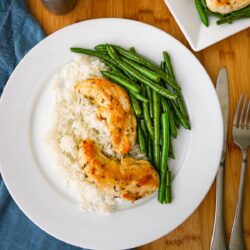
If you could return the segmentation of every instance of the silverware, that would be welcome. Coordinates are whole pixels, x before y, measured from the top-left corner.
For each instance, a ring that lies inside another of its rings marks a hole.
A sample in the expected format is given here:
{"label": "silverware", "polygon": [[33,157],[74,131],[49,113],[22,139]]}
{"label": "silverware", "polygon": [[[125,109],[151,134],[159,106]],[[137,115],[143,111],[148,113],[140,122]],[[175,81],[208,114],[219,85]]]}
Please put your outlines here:
{"label": "silverware", "polygon": [[238,197],[236,211],[232,230],[229,245],[229,250],[244,250],[243,224],[243,202],[244,184],[246,172],[247,158],[248,148],[250,144],[250,127],[249,129],[250,121],[249,122],[250,114],[250,102],[248,99],[247,95],[245,95],[243,105],[242,103],[243,95],[241,95],[238,102],[236,111],[234,116],[233,125],[233,139],[234,143],[238,145],[242,151],[243,157],[242,161],[240,181]]}
{"label": "silverware", "polygon": [[216,90],[219,100],[222,112],[223,118],[224,136],[223,145],[223,149],[220,162],[216,178],[216,202],[215,215],[213,231],[210,249],[213,250],[222,250],[226,249],[225,231],[224,226],[224,211],[223,207],[224,199],[224,170],[226,157],[227,139],[228,121],[229,105],[228,82],[228,76],[226,68],[222,68],[220,71],[217,79]]}

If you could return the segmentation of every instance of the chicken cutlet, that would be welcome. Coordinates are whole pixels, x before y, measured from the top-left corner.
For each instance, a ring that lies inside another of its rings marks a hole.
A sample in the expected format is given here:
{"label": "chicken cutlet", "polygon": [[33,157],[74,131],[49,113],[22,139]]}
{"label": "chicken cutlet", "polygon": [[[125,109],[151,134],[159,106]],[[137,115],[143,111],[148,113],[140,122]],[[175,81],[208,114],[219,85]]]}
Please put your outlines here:
{"label": "chicken cutlet", "polygon": [[132,202],[148,195],[157,190],[159,186],[159,178],[158,174],[150,163],[145,160],[139,160],[129,157],[125,157],[120,160],[115,158],[108,158],[101,152],[92,140],[83,140],[80,146],[80,150],[81,168],[86,178],[90,183],[95,184],[98,189],[103,192],[114,197],[121,198]]}
{"label": "chicken cutlet", "polygon": [[231,13],[232,12],[243,8],[249,5],[250,4],[250,0],[206,0],[206,3],[208,7],[211,11],[223,14]]}
{"label": "chicken cutlet", "polygon": [[91,101],[98,106],[97,113],[97,118],[106,120],[108,129],[110,134],[111,141],[115,151],[121,154],[127,154],[131,150],[134,145],[136,141],[136,119],[133,112],[131,105],[129,96],[124,89],[117,85],[107,80],[99,78],[94,78],[86,80],[80,82],[75,85],[75,89],[80,92],[83,96],[87,97]]}

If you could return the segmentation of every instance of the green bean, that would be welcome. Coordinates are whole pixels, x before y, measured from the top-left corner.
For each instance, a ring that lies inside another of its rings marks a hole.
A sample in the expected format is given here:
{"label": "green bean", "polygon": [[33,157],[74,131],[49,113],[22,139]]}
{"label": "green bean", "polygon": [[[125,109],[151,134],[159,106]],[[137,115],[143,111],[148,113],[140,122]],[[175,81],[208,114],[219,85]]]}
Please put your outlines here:
{"label": "green bean", "polygon": [[153,63],[151,62],[147,59],[140,55],[136,53],[132,53],[118,46],[116,46],[117,51],[122,55],[125,57],[147,67],[153,71],[154,71],[162,78],[172,87],[178,91],[180,91],[180,87],[176,82],[176,81],[169,76],[164,72],[157,66]]}
{"label": "green bean", "polygon": [[[124,73],[113,71],[115,72],[110,72],[104,71],[105,73],[101,72],[104,74],[102,75],[106,75],[105,77],[110,80],[112,81],[116,81],[116,83],[124,87],[129,91],[130,95],[134,97],[135,99],[143,102],[148,103],[149,101],[146,97],[142,95],[137,92],[134,92],[131,88],[131,86],[134,88],[140,89],[140,86],[137,84],[133,82],[128,78],[124,75],[122,74]],[[109,78],[110,75],[114,75],[118,78],[116,79],[120,78],[117,82],[115,78],[112,77],[112,76]],[[133,85],[130,85],[130,87],[126,87],[128,83],[131,84],[133,83]],[[123,80],[125,81],[123,82],[119,82]]]}
{"label": "green bean", "polygon": [[153,146],[152,143],[153,145],[151,138],[150,140],[150,136],[147,137],[148,141],[148,157],[151,163],[153,163]]}
{"label": "green bean", "polygon": [[199,1],[201,0],[194,0],[195,4],[197,9],[202,22],[205,26],[208,26],[209,24],[208,18],[206,14],[203,6],[201,2]]}
{"label": "green bean", "polygon": [[151,89],[147,86],[146,85],[146,90],[147,96],[149,100],[149,109],[150,117],[153,118],[153,102],[152,93]]}
{"label": "green bean", "polygon": [[102,59],[106,61],[110,62],[114,64],[116,64],[114,60],[107,55],[104,54],[99,51],[92,50],[88,49],[80,48],[70,48],[71,53],[72,52],[84,54],[91,56],[94,56]]}
{"label": "green bean", "polygon": [[200,1],[201,3],[205,10],[207,8],[206,1],[207,0],[202,0]]}
{"label": "green bean", "polygon": [[166,184],[165,199],[165,203],[171,203],[172,199],[171,186],[171,172],[172,171],[168,170],[166,172]]}
{"label": "green bean", "polygon": [[[130,82],[131,82],[135,85],[136,85],[138,89],[139,87],[141,91],[141,88],[139,84],[138,85],[137,80],[132,80],[135,78],[131,78],[129,74],[126,74],[126,72],[120,71],[115,71],[115,73],[116,75],[121,77],[125,79]],[[138,93],[137,91],[136,93]]]}
{"label": "green bean", "polygon": [[[180,127],[180,118],[179,118],[180,116],[184,118],[183,119],[187,120],[187,119],[181,112],[177,104],[173,102],[167,102],[166,100],[167,106],[168,104],[168,109],[172,112],[176,127],[179,129]],[[178,111],[178,116],[177,114]],[[175,109],[174,107],[175,105]]]}
{"label": "green bean", "polygon": [[230,14],[232,15],[228,14],[228,16],[225,16],[221,18],[217,21],[217,24],[220,25],[225,23],[229,23],[229,24],[236,20],[248,18],[250,17],[250,9],[248,12],[244,12],[237,14],[233,15],[233,13]]}
{"label": "green bean", "polygon": [[[169,117],[167,113],[163,113],[162,116],[162,153],[160,169],[160,175],[165,177],[164,183],[160,183],[160,187],[161,186],[165,187],[165,194],[164,199],[167,203],[171,202],[171,188],[170,183],[171,185],[171,180],[169,182],[169,173],[168,164],[169,144],[170,139],[169,132]],[[160,201],[162,201],[162,195],[161,197],[160,195],[161,199]],[[171,174],[170,177],[171,178]]]}
{"label": "green bean", "polygon": [[[171,62],[169,54],[165,51],[164,50],[163,54],[165,65],[168,72],[170,76],[174,79],[175,79],[175,76]],[[188,118],[188,115],[186,107],[182,96],[181,92],[179,92],[177,98],[176,97],[176,102],[177,102],[180,109],[183,115]]]}
{"label": "green bean", "polygon": [[157,170],[158,169],[159,171],[160,163],[160,113],[161,115],[160,108],[160,96],[155,92],[153,92],[153,106],[154,110],[153,115],[154,113],[154,120],[153,118],[154,124],[154,141],[153,139],[154,147],[154,164]]}
{"label": "green bean", "polygon": [[223,15],[225,16],[229,15],[232,16],[233,16],[244,13],[248,13],[250,9],[250,5],[247,5],[247,6],[243,8],[232,12],[228,14]]}
{"label": "green bean", "polygon": [[210,11],[207,6],[206,1],[207,0],[201,0],[201,3],[203,7],[205,12],[206,12],[206,14],[214,16],[218,18],[220,18],[226,15],[215,12]]}
{"label": "green bean", "polygon": [[[110,57],[110,58],[114,60],[119,59],[119,57],[117,53],[113,47],[108,45],[106,45],[107,50],[108,54]],[[133,76],[126,71],[122,71],[125,73],[123,74],[126,74],[129,79],[135,82],[137,81]]]}
{"label": "green bean", "polygon": [[[135,98],[137,100],[147,103],[149,102],[149,99],[148,99],[144,96],[140,94],[137,91],[137,93],[128,88],[126,88],[129,92],[130,96]],[[109,74],[110,76],[110,73],[115,74],[118,76],[116,77],[124,78],[127,82],[131,82],[131,80],[127,78],[122,73],[114,71],[106,73],[107,72],[106,70],[104,74]],[[124,87],[125,87],[124,84],[119,84],[118,80],[116,83]],[[136,86],[140,88],[136,83],[132,83]],[[106,78],[112,81],[111,78],[108,78],[108,75]],[[113,81],[115,81],[114,79]]]}
{"label": "green bean", "polygon": [[[71,52],[79,53],[97,57],[103,60],[105,61],[103,62],[107,62],[111,63],[117,67],[120,68],[116,63],[115,60],[114,60],[108,55],[101,53],[103,52],[88,49],[80,48],[70,48]],[[131,77],[131,75],[126,72],[126,74],[130,79],[131,80],[133,81],[135,79]]]}
{"label": "green bean", "polygon": [[163,110],[163,111],[168,113],[169,114],[170,113],[170,109],[168,104],[166,100],[163,98],[161,98],[161,102]]}
{"label": "green bean", "polygon": [[160,175],[160,186],[158,192],[158,202],[162,204],[163,204],[165,200],[166,188],[166,172],[162,173]]}
{"label": "green bean", "polygon": [[167,113],[163,113],[161,117],[162,127],[162,154],[161,158],[160,173],[162,173],[166,172],[167,169],[169,148],[169,142],[170,138],[169,133],[169,116]]}
{"label": "green bean", "polygon": [[250,6],[248,6],[242,9],[232,12],[228,14],[222,14],[215,12],[210,11],[207,6],[205,0],[201,0],[201,2],[204,8],[204,10],[206,13],[206,14],[214,16],[220,19],[217,22],[218,26],[219,25],[226,23],[230,23],[229,24],[238,19],[250,18]]}
{"label": "green bean", "polygon": [[[109,56],[112,60],[116,58],[118,58],[118,56],[116,52],[113,47],[107,44],[103,45],[98,45],[94,48],[99,52],[104,53]],[[127,72],[125,71],[122,72],[131,80],[135,82],[137,81],[136,79]],[[120,68],[119,71],[121,71]],[[105,63],[107,62],[106,60]]]}
{"label": "green bean", "polygon": [[205,12],[207,15],[211,15],[216,17],[219,18],[223,18],[224,16],[224,15],[219,13],[210,11],[208,8],[205,8]]}
{"label": "green bean", "polygon": [[[149,79],[136,70],[131,66],[125,62],[120,60],[116,58],[115,60],[113,59],[116,56],[113,55],[113,58],[107,56],[97,51],[87,50],[89,49],[75,48],[71,48],[71,51],[79,53],[82,53],[99,57],[103,59],[111,62],[115,64],[125,72],[129,73],[130,75],[151,88],[161,95],[167,97],[165,98],[174,99],[178,96],[172,92]],[[112,54],[112,50],[109,50],[111,54]],[[108,49],[111,46],[107,46]]]}
{"label": "green bean", "polygon": [[206,0],[201,0],[201,4],[203,5],[204,9],[204,10],[206,13],[206,14],[214,16],[218,18],[220,18],[224,16],[224,14],[216,13],[218,12],[213,12],[209,10],[206,4]]}
{"label": "green bean", "polygon": [[106,56],[109,56],[108,52],[107,51],[108,50],[103,51],[96,51]]}
{"label": "green bean", "polygon": [[107,48],[106,44],[102,44],[104,45],[98,45],[94,47],[95,49],[96,50],[102,52],[107,52]]}
{"label": "green bean", "polygon": [[118,67],[112,63],[104,60],[103,62],[104,62],[106,66],[107,66],[111,69],[113,70],[111,71],[120,72],[121,73],[120,69]]}
{"label": "green bean", "polygon": [[164,50],[163,55],[165,66],[169,75],[174,79],[175,79],[175,77],[172,66],[170,59],[170,58],[169,54],[165,51]]}
{"label": "green bean", "polygon": [[185,128],[190,130],[191,128],[191,126],[189,120],[184,116],[183,115],[180,111],[177,106],[174,102],[171,102],[171,104],[174,109],[175,113],[178,118],[181,125]]}
{"label": "green bean", "polygon": [[175,138],[177,138],[178,132],[177,133],[177,128],[175,124],[175,120],[174,119],[172,111],[169,116],[170,130],[170,134]]}
{"label": "green bean", "polygon": [[140,125],[143,131],[144,135],[147,135],[147,129],[146,124],[144,119],[141,119],[140,121]]}
{"label": "green bean", "polygon": [[217,22],[218,25],[226,23],[231,23],[236,20],[239,19],[245,18],[249,18],[250,16],[250,7],[249,5],[244,8],[239,10],[234,11],[228,14],[222,14],[211,12],[208,14],[215,15],[220,19]]}
{"label": "green bean", "polygon": [[[80,48],[70,48],[71,52],[79,53],[97,57],[103,60],[105,64],[106,62],[111,63],[117,67],[117,68],[121,68],[116,64],[115,60],[114,60],[108,55],[101,53],[103,52],[88,49]],[[131,77],[131,75],[126,72],[127,73],[126,75],[131,79],[129,80],[133,80],[135,79]]]}
{"label": "green bean", "polygon": [[176,101],[180,110],[184,116],[185,116],[188,121],[189,119],[188,114],[184,101],[182,97],[182,95],[180,92],[178,96],[176,99]]}
{"label": "green bean", "polygon": [[162,98],[161,97],[161,102],[163,110],[163,111],[168,113],[169,114],[170,128],[171,135],[175,138],[176,138],[178,133],[177,130],[175,122],[173,113],[170,109],[168,105],[166,100]]}
{"label": "green bean", "polygon": [[146,144],[144,135],[141,127],[140,126],[139,124],[138,127],[138,140],[140,148],[140,152],[144,154],[146,154]]}
{"label": "green bean", "polygon": [[114,60],[119,59],[119,57],[114,48],[110,46],[107,45],[107,51],[109,56]]}
{"label": "green bean", "polygon": [[136,98],[138,100],[142,101],[144,103],[149,103],[149,99],[147,99],[144,95],[140,94],[130,91],[130,94]]}
{"label": "green bean", "polygon": [[[180,91],[180,87],[176,82],[176,81],[169,76],[164,72],[156,65],[144,57],[135,52],[132,52],[125,49],[121,47],[116,45],[112,45],[121,55],[127,58],[140,64],[145,66],[158,74],[171,86],[175,89],[179,91]],[[101,48],[103,49],[106,45],[101,44],[95,47]]]}
{"label": "green bean", "polygon": [[153,71],[145,67],[140,65],[140,64],[135,63],[135,62],[124,57],[125,58],[122,58],[123,61],[127,63],[131,66],[137,70],[143,75],[149,79],[158,83],[160,81],[161,77]]}
{"label": "green bean", "polygon": [[146,154],[148,158],[149,156],[149,150],[150,144],[149,146],[150,142],[151,144],[150,139],[148,135],[146,124],[144,119],[140,119],[139,121],[141,129],[142,129],[144,136],[145,134],[146,148]]}
{"label": "green bean", "polygon": [[166,68],[165,62],[163,60],[160,65],[161,70],[165,72],[166,71],[165,67]]}
{"label": "green bean", "polygon": [[129,90],[136,93],[140,93],[141,92],[141,88],[136,84],[132,82],[132,81],[121,74],[117,72],[105,71],[101,71],[102,75],[109,80],[116,82],[123,86]]}
{"label": "green bean", "polygon": [[178,116],[174,114],[176,113],[173,113],[173,117],[175,122],[175,126],[176,124],[177,129],[180,129],[180,122],[178,117],[176,117]]}
{"label": "green bean", "polygon": [[[114,81],[120,85],[124,87],[129,91],[130,95],[134,97],[137,100],[139,100],[143,102],[148,103],[149,101],[146,97],[138,93],[138,88],[139,90],[140,88],[140,86],[133,82],[128,78],[126,76],[119,72],[111,72],[105,71],[101,73],[106,77],[104,78],[106,78],[112,81]],[[136,92],[132,90],[136,90],[137,92]],[[134,85],[131,85],[132,84]]]}
{"label": "green bean", "polygon": [[169,142],[169,155],[168,153],[169,158],[174,159],[175,159],[175,156],[173,151],[173,147],[172,142],[170,137]]}
{"label": "green bean", "polygon": [[137,118],[140,118],[142,114],[142,110],[140,104],[136,98],[132,95],[131,96],[131,101],[134,112]]}
{"label": "green bean", "polygon": [[115,61],[120,68],[124,71],[126,71],[135,78],[139,81],[150,87],[152,89],[161,95],[169,99],[175,99],[177,96],[178,95],[165,88],[147,78],[128,64],[126,62],[119,60],[116,59]]}
{"label": "green bean", "polygon": [[[148,131],[148,135],[149,134],[151,138],[154,138],[154,131],[151,119],[150,118],[149,112],[149,108],[148,104],[144,102],[142,105],[143,109],[143,114],[146,125]],[[141,88],[142,86],[142,93],[144,96],[145,92],[145,86],[142,85]]]}
{"label": "green bean", "polygon": [[136,52],[134,47],[132,47],[128,50],[134,53]]}

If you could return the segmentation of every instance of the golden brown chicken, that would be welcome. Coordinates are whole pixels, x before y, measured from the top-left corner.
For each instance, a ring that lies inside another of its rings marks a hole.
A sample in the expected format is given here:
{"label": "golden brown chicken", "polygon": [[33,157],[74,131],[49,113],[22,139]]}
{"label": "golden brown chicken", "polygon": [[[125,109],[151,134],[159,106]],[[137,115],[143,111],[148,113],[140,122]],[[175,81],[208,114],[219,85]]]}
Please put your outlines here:
{"label": "golden brown chicken", "polygon": [[223,14],[229,13],[243,8],[250,4],[250,0],[206,0],[206,3],[208,7],[211,11],[216,12]]}
{"label": "golden brown chicken", "polygon": [[97,115],[98,119],[105,119],[110,133],[111,141],[115,151],[121,154],[127,154],[131,150],[134,145],[136,141],[136,120],[133,112],[131,106],[129,97],[125,90],[124,90],[119,86],[107,80],[98,78],[94,78],[86,80],[80,82],[75,85],[75,89],[81,93],[84,96],[88,98],[95,104],[98,106]]}
{"label": "golden brown chicken", "polygon": [[157,190],[159,186],[159,178],[158,174],[147,160],[137,160],[130,157],[125,157],[120,160],[113,158],[109,158],[102,154],[93,141],[88,139],[83,141],[80,146],[81,168],[87,180],[91,183],[95,184],[99,190],[114,197],[117,197],[131,201],[134,201],[150,194]]}

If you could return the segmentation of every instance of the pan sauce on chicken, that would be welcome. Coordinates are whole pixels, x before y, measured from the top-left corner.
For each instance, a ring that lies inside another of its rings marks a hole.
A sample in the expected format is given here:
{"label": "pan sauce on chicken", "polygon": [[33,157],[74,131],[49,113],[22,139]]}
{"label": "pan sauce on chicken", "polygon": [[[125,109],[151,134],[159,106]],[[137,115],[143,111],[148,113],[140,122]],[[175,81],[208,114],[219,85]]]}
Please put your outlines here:
{"label": "pan sauce on chicken", "polygon": [[114,197],[117,197],[131,201],[134,201],[150,194],[157,190],[159,186],[159,178],[158,174],[147,160],[137,160],[130,157],[125,157],[120,160],[113,158],[109,158],[102,154],[102,153],[97,147],[95,143],[91,140],[84,140],[80,146],[80,154],[82,170],[89,182],[95,184],[99,190]]}
{"label": "pan sauce on chicken", "polygon": [[136,139],[136,120],[131,107],[130,100],[128,95],[122,88],[115,84],[107,80],[98,78],[94,78],[92,79],[85,80],[76,84],[75,89],[81,93],[84,96],[88,98],[95,104],[98,106],[97,114],[97,118],[106,120],[107,124],[110,134],[112,144],[116,152],[122,154],[127,154],[131,150],[135,143]]}
{"label": "pan sauce on chicken", "polygon": [[206,3],[208,7],[211,11],[216,12],[223,14],[226,14],[243,8],[250,4],[250,0],[206,0]]}

